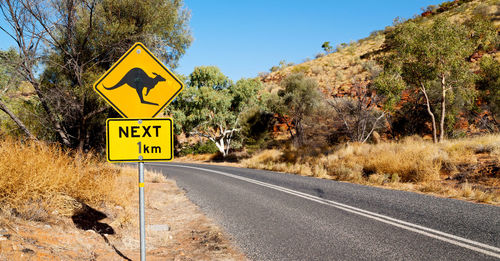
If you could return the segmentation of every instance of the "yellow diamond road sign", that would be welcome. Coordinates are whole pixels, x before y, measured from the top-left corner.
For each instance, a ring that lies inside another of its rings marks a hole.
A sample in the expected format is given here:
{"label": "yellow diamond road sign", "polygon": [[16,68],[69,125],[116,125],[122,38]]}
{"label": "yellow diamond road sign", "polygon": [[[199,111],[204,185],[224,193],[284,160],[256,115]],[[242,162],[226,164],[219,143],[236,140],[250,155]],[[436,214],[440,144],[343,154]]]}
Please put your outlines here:
{"label": "yellow diamond road sign", "polygon": [[183,84],[141,43],[135,43],[94,85],[94,90],[125,118],[149,118],[154,117],[174,99],[180,92],[183,88]]}
{"label": "yellow diamond road sign", "polygon": [[135,119],[111,118],[106,121],[107,160],[110,162],[123,162],[166,161],[173,160],[173,137],[172,120],[168,118],[152,119]]}

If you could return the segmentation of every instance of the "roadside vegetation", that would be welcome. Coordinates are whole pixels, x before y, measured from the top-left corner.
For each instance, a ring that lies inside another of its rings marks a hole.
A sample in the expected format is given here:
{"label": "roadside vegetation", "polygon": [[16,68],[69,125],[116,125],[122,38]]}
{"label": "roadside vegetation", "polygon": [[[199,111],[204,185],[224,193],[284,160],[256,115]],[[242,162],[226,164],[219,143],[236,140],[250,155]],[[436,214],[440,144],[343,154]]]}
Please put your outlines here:
{"label": "roadside vegetation", "polygon": [[[500,84],[500,47],[499,28],[500,8],[496,1],[463,0],[446,2],[423,9],[421,14],[406,20],[397,18],[392,25],[356,42],[334,44],[325,41],[321,46],[324,52],[299,64],[281,62],[259,77],[260,82],[252,80],[252,85],[231,82],[215,67],[200,67],[187,77],[188,94],[174,103],[178,111],[166,111],[178,119],[178,154],[188,160],[240,162],[243,166],[358,183],[424,192],[494,204],[499,204],[500,171],[499,146],[500,117],[498,107]],[[220,147],[223,133],[227,133],[225,151],[216,152],[211,142]],[[210,100],[199,99],[196,93],[206,92],[207,86],[211,93]],[[236,98],[234,88],[252,97],[247,100]],[[228,95],[225,114],[217,98]],[[209,138],[201,129],[210,130],[220,138]],[[197,120],[184,120],[179,111],[189,112],[187,116]],[[199,84],[200,68],[205,71],[203,84]],[[195,105],[213,109],[185,110]],[[194,157],[188,154],[206,154]],[[227,85],[221,87],[220,80]]]}
{"label": "roadside vegetation", "polygon": [[[92,153],[80,154],[76,151],[63,150],[60,145],[34,141],[23,142],[3,136],[0,145],[0,245],[0,260],[139,260],[139,246],[137,168],[119,167],[103,162],[100,156]],[[160,173],[145,171],[147,226],[161,225],[170,229],[153,232],[149,227],[147,237],[147,257],[165,260],[177,260],[185,258],[192,260],[245,260],[244,255],[234,248],[223,232],[194,205],[187,198],[172,180],[168,180]]]}
{"label": "roadside vegetation", "polygon": [[[283,61],[258,77],[233,81],[215,66],[197,66],[190,75],[177,75],[187,87],[160,116],[174,118],[176,155],[209,161],[234,161],[249,167],[269,169],[338,180],[431,192],[491,203],[498,203],[499,172],[498,143],[500,127],[500,47],[499,30],[500,8],[497,1],[461,0],[428,7],[419,15],[407,20],[395,19],[394,24],[356,42],[334,44],[327,41],[320,46],[325,51],[299,64]],[[58,1],[0,1],[0,8],[7,23],[1,26],[2,32],[17,43],[16,47],[0,53],[0,125],[2,132],[3,174],[0,193],[4,213],[42,221],[54,213],[69,215],[84,204],[97,207],[103,204],[121,206],[129,204],[116,196],[116,183],[129,182],[126,174],[102,162],[105,134],[104,123],[106,118],[119,116],[92,89],[92,83],[101,75],[136,41],[144,42],[172,70],[193,41],[189,27],[189,12],[182,1]],[[195,154],[216,154],[211,156],[192,156]]]}
{"label": "roadside vegetation", "polygon": [[[0,198],[2,217],[15,217],[27,220],[46,222],[57,222],[64,218],[68,218],[88,206],[106,211],[119,207],[123,209],[130,206],[136,182],[136,173],[118,168],[104,162],[96,155],[92,153],[80,154],[75,154],[65,151],[58,145],[51,145],[36,141],[20,142],[14,139],[4,137],[0,142]],[[123,221],[130,217],[122,216]],[[124,211],[121,215],[128,215]]]}
{"label": "roadside vegetation", "polygon": [[303,148],[299,149],[292,147],[286,150],[264,150],[241,162],[244,167],[263,169],[349,182],[361,184],[381,186],[389,188],[432,193],[449,197],[466,199],[485,203],[500,204],[500,134],[479,137],[450,140],[440,143],[433,143],[416,136],[407,137],[397,142],[384,142],[377,144],[349,143],[332,147],[330,152],[320,153]]}

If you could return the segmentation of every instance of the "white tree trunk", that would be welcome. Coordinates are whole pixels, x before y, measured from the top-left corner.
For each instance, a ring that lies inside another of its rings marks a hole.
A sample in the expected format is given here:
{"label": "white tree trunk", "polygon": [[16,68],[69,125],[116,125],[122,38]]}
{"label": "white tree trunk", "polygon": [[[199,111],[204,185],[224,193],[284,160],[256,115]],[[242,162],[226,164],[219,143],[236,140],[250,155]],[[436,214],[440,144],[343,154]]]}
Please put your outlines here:
{"label": "white tree trunk", "polygon": [[421,90],[423,93],[425,97],[427,108],[428,113],[431,117],[432,122],[433,140],[434,144],[438,142],[437,137],[437,128],[436,124],[435,117],[431,109],[429,98],[426,91],[425,87],[421,82]]}
{"label": "white tree trunk", "polygon": [[445,134],[445,126],[446,106],[446,91],[447,91],[446,87],[445,76],[443,75],[442,74],[441,79],[442,95],[441,106],[441,110],[440,129],[439,142],[441,142],[444,140]]}
{"label": "white tree trunk", "polygon": [[218,142],[215,142],[216,145],[219,150],[223,155],[224,158],[226,155],[226,153],[224,143],[224,137],[221,137]]}

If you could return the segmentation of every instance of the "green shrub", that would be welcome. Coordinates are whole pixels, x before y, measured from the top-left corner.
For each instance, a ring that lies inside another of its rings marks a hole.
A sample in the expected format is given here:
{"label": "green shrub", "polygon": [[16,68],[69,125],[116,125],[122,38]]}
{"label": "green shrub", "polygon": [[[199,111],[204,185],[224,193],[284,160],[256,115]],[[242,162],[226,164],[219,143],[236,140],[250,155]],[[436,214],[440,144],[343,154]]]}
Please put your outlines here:
{"label": "green shrub", "polygon": [[200,142],[195,144],[191,146],[185,147],[180,151],[180,155],[183,156],[190,154],[211,154],[216,153],[219,151],[214,142],[208,141],[204,142]]}
{"label": "green shrub", "polygon": [[305,74],[310,68],[309,66],[305,65],[298,65],[292,68],[292,73],[296,74],[297,73],[303,73]]}

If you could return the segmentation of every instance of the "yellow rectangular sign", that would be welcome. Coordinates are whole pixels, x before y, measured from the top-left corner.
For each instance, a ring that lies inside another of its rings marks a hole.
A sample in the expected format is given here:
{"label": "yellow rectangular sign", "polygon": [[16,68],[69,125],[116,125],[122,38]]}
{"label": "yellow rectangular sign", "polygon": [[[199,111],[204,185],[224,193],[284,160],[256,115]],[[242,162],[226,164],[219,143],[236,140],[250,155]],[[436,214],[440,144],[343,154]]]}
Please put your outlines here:
{"label": "yellow rectangular sign", "polygon": [[168,118],[152,119],[141,119],[111,118],[106,120],[106,136],[107,160],[110,162],[135,162],[168,161],[173,160],[173,124],[172,119]]}

